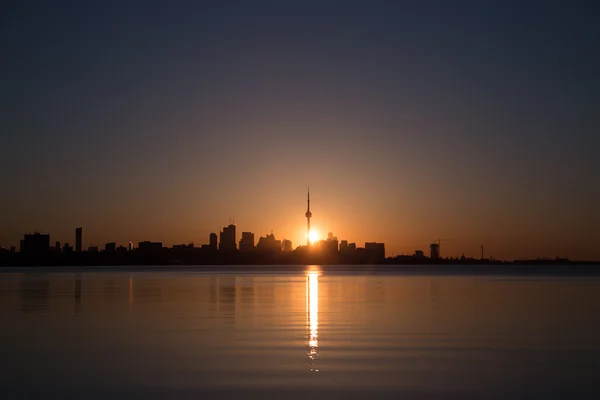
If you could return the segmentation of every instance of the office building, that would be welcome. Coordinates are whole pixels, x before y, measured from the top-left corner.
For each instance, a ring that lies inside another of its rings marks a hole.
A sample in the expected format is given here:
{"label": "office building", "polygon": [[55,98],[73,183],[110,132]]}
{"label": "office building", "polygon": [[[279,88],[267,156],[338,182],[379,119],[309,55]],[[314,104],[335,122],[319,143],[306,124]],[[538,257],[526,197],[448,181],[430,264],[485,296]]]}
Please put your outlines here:
{"label": "office building", "polygon": [[346,240],[342,240],[340,243],[339,247],[339,251],[342,253],[347,251],[348,249],[348,241]]}
{"label": "office building", "polygon": [[267,237],[260,237],[256,247],[257,251],[266,252],[281,252],[281,240],[276,240],[273,233],[265,235]]}
{"label": "office building", "polygon": [[26,234],[21,242],[21,247],[20,251],[25,254],[32,255],[46,254],[50,249],[50,234],[41,234],[36,232],[33,234]]}
{"label": "office building", "polygon": [[209,238],[209,247],[215,250],[217,250],[218,245],[217,242],[217,234],[215,233],[210,233]]}
{"label": "office building", "polygon": [[105,244],[105,252],[114,252],[116,249],[116,243],[114,242],[110,242]]}
{"label": "office building", "polygon": [[220,232],[220,239],[219,250],[224,251],[233,251],[237,249],[236,242],[236,227],[234,224],[230,224],[226,227],[224,227],[222,232]]}
{"label": "office building", "polygon": [[76,244],[75,249],[78,253],[82,252],[82,227],[78,227],[80,228],[76,228]]}
{"label": "office building", "polygon": [[254,250],[255,247],[254,242],[254,233],[250,232],[242,232],[242,237],[239,243],[239,250],[242,251],[246,252]]}
{"label": "office building", "polygon": [[430,246],[430,258],[436,260],[440,258],[440,245],[437,243],[432,243]]}
{"label": "office building", "polygon": [[365,242],[365,251],[370,260],[381,261],[385,260],[385,248],[384,243],[367,242],[366,244]]}
{"label": "office building", "polygon": [[155,242],[146,241],[142,242],[138,242],[138,251],[142,253],[149,253],[158,252],[162,250],[163,246],[162,247],[162,242]]}
{"label": "office building", "polygon": [[338,252],[339,246],[337,237],[333,236],[333,232],[329,232],[327,240],[325,241],[323,249],[330,253],[334,253]]}
{"label": "office building", "polygon": [[290,252],[294,249],[292,249],[292,244],[291,240],[285,239],[282,242],[282,250],[285,252]]}

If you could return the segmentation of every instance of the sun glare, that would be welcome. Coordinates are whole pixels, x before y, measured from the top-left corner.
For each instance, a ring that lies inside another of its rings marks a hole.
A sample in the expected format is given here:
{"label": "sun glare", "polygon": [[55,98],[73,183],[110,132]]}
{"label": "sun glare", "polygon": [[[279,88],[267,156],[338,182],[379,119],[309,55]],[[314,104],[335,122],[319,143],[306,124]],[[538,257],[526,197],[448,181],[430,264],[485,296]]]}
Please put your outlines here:
{"label": "sun glare", "polygon": [[316,243],[314,242],[318,241],[318,234],[315,230],[311,230],[309,233],[309,239],[311,243]]}

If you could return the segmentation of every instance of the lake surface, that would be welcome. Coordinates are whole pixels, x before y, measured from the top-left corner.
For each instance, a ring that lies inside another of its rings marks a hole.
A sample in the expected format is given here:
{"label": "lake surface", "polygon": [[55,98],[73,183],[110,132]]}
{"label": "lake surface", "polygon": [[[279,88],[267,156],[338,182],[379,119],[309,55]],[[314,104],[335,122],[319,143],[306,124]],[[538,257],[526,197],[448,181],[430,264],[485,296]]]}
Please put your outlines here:
{"label": "lake surface", "polygon": [[596,277],[491,276],[407,275],[389,272],[361,274],[310,267],[280,273],[224,269],[219,272],[122,269],[63,272],[15,269],[0,273],[0,387],[2,399],[31,398],[371,398],[600,398],[600,280]]}

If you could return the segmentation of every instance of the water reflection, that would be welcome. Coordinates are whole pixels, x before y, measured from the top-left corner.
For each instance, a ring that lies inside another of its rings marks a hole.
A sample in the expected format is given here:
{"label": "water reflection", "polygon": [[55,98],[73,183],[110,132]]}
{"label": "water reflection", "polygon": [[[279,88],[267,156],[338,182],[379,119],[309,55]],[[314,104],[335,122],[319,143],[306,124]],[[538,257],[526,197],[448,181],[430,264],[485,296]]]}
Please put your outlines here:
{"label": "water reflection", "polygon": [[131,274],[129,275],[128,288],[128,306],[129,312],[131,312],[133,308],[133,280]]}
{"label": "water reflection", "polygon": [[74,312],[76,315],[80,313],[81,309],[81,297],[82,287],[81,274],[77,273],[79,274],[75,274],[74,298]]}
{"label": "water reflection", "polygon": [[319,371],[317,367],[316,362],[318,355],[318,326],[319,290],[318,283],[319,272],[309,272],[306,277],[306,303],[307,325],[307,344],[308,348],[307,353],[308,358],[307,363],[312,371],[317,372]]}
{"label": "water reflection", "polygon": [[50,286],[50,281],[44,276],[37,278],[30,278],[24,274],[22,282],[20,282],[19,289],[21,297],[21,309],[24,313],[31,312],[43,312],[49,310]]}

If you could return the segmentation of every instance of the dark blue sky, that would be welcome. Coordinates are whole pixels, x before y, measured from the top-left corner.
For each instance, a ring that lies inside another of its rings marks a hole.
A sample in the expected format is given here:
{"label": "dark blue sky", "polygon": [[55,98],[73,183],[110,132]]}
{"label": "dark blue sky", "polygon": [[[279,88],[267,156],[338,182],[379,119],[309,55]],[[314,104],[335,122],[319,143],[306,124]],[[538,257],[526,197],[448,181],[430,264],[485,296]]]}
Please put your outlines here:
{"label": "dark blue sky", "polygon": [[592,1],[345,1],[188,1],[92,2],[80,1],[10,1],[2,6],[0,34],[2,52],[0,91],[0,177],[3,189],[0,199],[0,245],[14,245],[25,231],[51,231],[53,240],[72,241],[74,226],[85,225],[87,242],[161,240],[167,243],[202,242],[234,215],[240,230],[251,230],[260,235],[271,230],[301,244],[306,185],[314,188],[314,221],[322,236],[329,230],[352,241],[385,240],[389,254],[423,248],[435,237],[452,237],[445,255],[476,255],[482,242],[499,258],[541,256],[600,257],[597,244],[600,237],[598,136],[600,131],[600,5]]}

